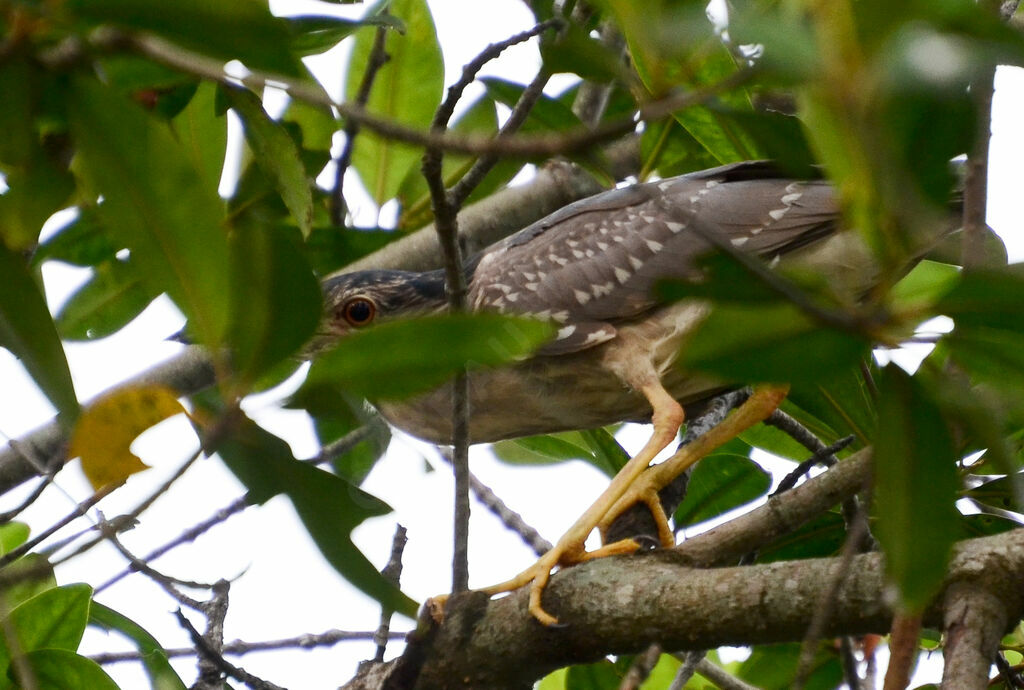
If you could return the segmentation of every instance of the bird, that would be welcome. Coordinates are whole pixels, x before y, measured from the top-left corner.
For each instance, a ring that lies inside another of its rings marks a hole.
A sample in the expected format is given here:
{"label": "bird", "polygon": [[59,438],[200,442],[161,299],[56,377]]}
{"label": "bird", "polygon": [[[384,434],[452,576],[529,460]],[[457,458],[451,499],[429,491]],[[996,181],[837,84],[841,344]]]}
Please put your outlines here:
{"label": "bird", "polygon": [[[778,265],[805,265],[826,274],[837,294],[859,296],[879,277],[873,255],[855,232],[841,231],[838,192],[827,180],[791,178],[770,161],[747,161],[609,190],[570,204],[468,258],[463,265],[467,286],[466,307],[469,312],[494,312],[549,321],[557,331],[552,339],[524,361],[469,372],[469,442],[477,443],[634,421],[653,424],[650,439],[613,479],[605,491],[556,544],[531,567],[507,581],[482,590],[492,595],[530,585],[529,611],[545,626],[559,621],[542,607],[542,594],[552,570],[601,556],[636,551],[636,540],[623,540],[587,553],[583,543],[595,528],[604,530],[628,507],[640,501],[653,512],[662,546],[674,545],[674,536],[656,492],[714,448],[769,416],[787,395],[784,385],[762,386],[718,426],[676,452],[668,461],[652,466],[655,456],[672,443],[685,419],[684,409],[729,388],[723,381],[680,369],[676,362],[684,342],[710,310],[705,300],[662,302],[653,291],[658,281],[669,279],[700,281],[704,275],[702,260],[719,246]],[[324,282],[325,314],[319,337],[334,340],[378,322],[447,311],[444,271],[366,270],[329,276]],[[452,385],[406,399],[371,401],[391,424],[415,436],[439,444],[452,444]]]}

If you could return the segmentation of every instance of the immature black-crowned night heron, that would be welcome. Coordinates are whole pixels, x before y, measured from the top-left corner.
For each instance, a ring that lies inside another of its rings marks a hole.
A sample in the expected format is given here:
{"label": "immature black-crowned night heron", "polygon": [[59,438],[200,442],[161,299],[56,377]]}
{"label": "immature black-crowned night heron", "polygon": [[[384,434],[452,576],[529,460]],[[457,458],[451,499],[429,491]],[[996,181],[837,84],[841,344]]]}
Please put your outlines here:
{"label": "immature black-crowned night heron", "polygon": [[[558,336],[528,360],[502,368],[473,371],[470,375],[470,442],[487,442],[519,436],[596,427],[629,420],[654,422],[652,437],[556,546],[532,567],[511,580],[484,590],[493,594],[533,583],[529,609],[543,624],[557,621],[541,607],[541,593],[552,569],[598,556],[635,550],[638,544],[628,539],[587,554],[583,543],[594,527],[605,527],[638,500],[649,506],[658,523],[661,543],[671,546],[674,537],[656,493],[704,454],[769,415],[786,394],[782,388],[761,388],[718,427],[648,471],[652,459],[674,440],[684,418],[683,405],[703,400],[722,389],[721,383],[681,371],[674,364],[685,336],[706,313],[706,305],[692,300],[662,305],[651,294],[656,281],[666,278],[700,279],[698,259],[712,248],[695,228],[716,234],[731,246],[769,261],[807,262],[847,294],[856,294],[874,279],[871,257],[854,233],[837,233],[838,211],[834,190],[827,182],[788,179],[770,164],[752,161],[613,190],[573,203],[470,258],[465,264],[469,309],[532,316],[554,322]],[[365,271],[333,277],[325,282],[327,335],[336,337],[380,320],[445,310],[444,272]],[[375,402],[385,418],[403,430],[436,443],[451,443],[451,386],[409,399]]]}

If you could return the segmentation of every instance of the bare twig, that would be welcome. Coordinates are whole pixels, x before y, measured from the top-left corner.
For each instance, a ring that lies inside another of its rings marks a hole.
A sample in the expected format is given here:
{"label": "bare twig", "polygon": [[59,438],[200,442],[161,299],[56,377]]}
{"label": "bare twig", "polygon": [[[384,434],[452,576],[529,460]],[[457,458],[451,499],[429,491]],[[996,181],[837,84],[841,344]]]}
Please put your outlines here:
{"label": "bare twig", "polygon": [[[249,505],[247,495],[243,495],[226,507],[221,509],[209,518],[184,531],[181,535],[160,547],[143,556],[140,560],[146,563],[150,563],[174,548],[183,544],[193,542],[196,538],[216,525],[225,521],[232,515],[245,509]],[[126,576],[137,570],[133,564],[128,568],[97,587],[95,593],[97,594],[108,588]]]}
{"label": "bare twig", "polygon": [[798,689],[803,688],[811,672],[817,644],[822,637],[829,618],[832,614],[838,594],[848,576],[853,558],[860,552],[867,529],[867,519],[854,521],[848,532],[842,549],[835,563],[826,586],[822,591],[819,601],[805,633],[793,686]]}
{"label": "bare twig", "polygon": [[[249,642],[237,640],[224,644],[222,651],[224,655],[240,656],[257,652],[287,649],[310,649],[318,647],[332,646],[340,642],[353,641],[372,641],[376,639],[378,631],[352,631],[330,630],[323,633],[304,635],[276,640]],[[146,657],[148,653],[136,650],[132,651],[97,654],[88,658],[101,665],[140,661]],[[184,657],[197,655],[197,650],[191,647],[163,649],[167,657]],[[389,639],[399,639],[406,636],[408,632],[388,632]]]}
{"label": "bare twig", "polygon": [[85,516],[88,510],[119,487],[115,485],[110,485],[100,489],[90,497],[80,503],[67,515],[43,531],[38,535],[0,557],[0,569],[23,556],[36,546],[49,537],[78,518]]}
{"label": "bare twig", "polygon": [[[543,93],[544,88],[550,77],[550,73],[541,70],[523,92],[505,123],[497,134],[496,141],[510,136],[522,126],[531,110]],[[460,206],[483,180],[487,174],[501,158],[498,154],[490,153],[482,155],[459,181],[452,188],[449,193],[449,197],[455,205]]]}
{"label": "bare twig", "polygon": [[[549,552],[553,545],[541,536],[539,532],[525,521],[520,514],[509,508],[495,492],[470,471],[469,481],[471,490],[479,502],[487,508],[500,519],[504,526],[515,533],[539,556]],[[451,464],[452,460],[449,449],[441,448],[440,453],[443,459]]]}
{"label": "bare twig", "polygon": [[319,465],[329,463],[349,452],[362,442],[369,438],[382,429],[386,423],[378,416],[361,426],[354,429],[338,439],[322,447],[317,455],[302,461],[315,465]]}
{"label": "bare twig", "polygon": [[[454,482],[454,518],[452,584],[452,593],[468,590],[468,538],[470,506],[468,473],[469,417],[469,394],[468,377],[464,368],[456,376],[453,382],[452,409],[452,434]],[[464,311],[467,285],[458,238],[457,206],[451,202],[444,184],[442,169],[443,153],[440,149],[428,148],[423,161],[423,171],[430,193],[435,221],[435,226],[444,259],[445,283],[449,310],[454,313]],[[435,117],[435,127],[446,128],[446,122],[440,109]]]}
{"label": "bare twig", "polygon": [[[398,523],[393,539],[391,553],[388,562],[382,571],[382,575],[397,588],[399,586],[402,569],[402,557],[407,540],[407,529]],[[383,661],[387,643],[389,639],[390,621],[393,612],[383,608],[379,626],[373,640],[377,646],[374,660],[378,662]]]}
{"label": "bare twig", "polygon": [[209,583],[203,583],[175,578],[157,570],[141,559],[132,554],[120,541],[114,528],[108,526],[107,520],[103,520],[99,525],[102,534],[122,555],[130,564],[132,570],[143,573],[158,584],[170,595],[181,603],[197,609],[201,608],[201,603],[191,598],[186,596],[176,588],[180,586],[196,589],[212,589],[213,585]]}
{"label": "bare twig", "polygon": [[697,673],[714,683],[720,690],[758,690],[757,688],[735,677],[705,658],[703,652],[674,653],[674,656],[684,662],[682,663],[668,690],[682,690],[693,675]]}
{"label": "bare twig", "polygon": [[[910,615],[903,613],[898,613],[894,618],[890,631],[889,642],[890,659],[883,683],[883,690],[903,690],[908,687],[912,670],[918,653],[918,645],[921,628],[921,617],[917,615]],[[960,686],[965,690],[967,686]]]}
{"label": "bare twig", "polygon": [[971,84],[971,93],[975,106],[977,119],[974,145],[967,160],[964,187],[963,232],[963,242],[961,252],[961,264],[966,269],[976,267],[984,261],[985,238],[987,231],[986,217],[987,207],[987,186],[989,151],[991,135],[991,115],[994,86],[995,66],[988,67]]}
{"label": "bare twig", "polygon": [[[356,138],[360,129],[360,121],[349,118],[344,129],[345,141],[336,164],[334,188],[331,197],[330,211],[332,224],[340,228],[344,223],[346,208],[343,187],[345,174],[350,165]],[[389,59],[385,49],[385,41],[389,27],[382,25],[377,28],[366,68],[353,103],[363,109],[367,104],[376,75]]]}
{"label": "bare twig", "polygon": [[37,500],[45,490],[52,482],[52,474],[45,474],[39,483],[22,502],[10,510],[0,514],[0,525],[9,522]]}
{"label": "bare twig", "polygon": [[522,136],[499,141],[488,135],[459,135],[434,131],[424,132],[372,114],[354,104],[334,102],[321,88],[280,76],[254,70],[244,77],[236,78],[226,74],[220,61],[187,50],[154,36],[129,34],[110,29],[94,32],[92,47],[104,51],[133,50],[169,67],[221,83],[242,84],[255,90],[269,86],[283,90],[292,97],[312,104],[333,107],[342,118],[359,120],[361,126],[389,139],[448,152],[477,155],[492,153],[512,158],[530,158],[582,152],[635,130],[637,120],[657,120],[683,109],[705,103],[721,93],[737,87],[750,80],[754,73],[754,69],[741,69],[715,85],[691,91],[675,92],[639,107],[639,118],[629,117],[603,123],[595,127],[553,134]]}
{"label": "bare twig", "polygon": [[176,613],[179,622],[188,632],[200,655],[212,664],[215,669],[220,673],[236,679],[257,690],[285,690],[280,687],[250,674],[240,667],[235,666],[226,661],[220,652],[211,648],[208,642],[195,628],[179,609]]}
{"label": "bare twig", "polygon": [[662,653],[662,647],[656,643],[648,646],[646,650],[637,655],[619,684],[619,690],[638,690],[647,679],[657,663]]}

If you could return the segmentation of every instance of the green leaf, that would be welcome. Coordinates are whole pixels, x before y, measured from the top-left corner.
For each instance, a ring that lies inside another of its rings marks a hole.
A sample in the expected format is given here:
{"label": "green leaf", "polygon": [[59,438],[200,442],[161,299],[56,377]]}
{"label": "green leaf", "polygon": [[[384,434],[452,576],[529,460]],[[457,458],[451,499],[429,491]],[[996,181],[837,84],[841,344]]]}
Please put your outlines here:
{"label": "green leaf", "polygon": [[1021,346],[1021,334],[1012,331],[974,326],[962,326],[943,338],[943,343],[948,349],[950,358],[965,371],[973,380],[983,382],[1009,395],[1020,403],[1024,403],[1024,350]]}
{"label": "green leaf", "polygon": [[156,296],[149,292],[130,261],[114,260],[96,266],[94,275],[66,301],[55,318],[58,331],[62,338],[69,340],[94,340],[106,337],[120,330],[143,311]]}
{"label": "green leaf", "polygon": [[963,272],[955,286],[938,302],[937,309],[955,320],[958,329],[962,326],[982,327],[1005,330],[1020,334],[1024,331],[1024,321],[1019,317],[1024,311],[1024,264],[1013,264],[999,269],[977,269]]}
{"label": "green leaf", "polygon": [[300,519],[327,561],[352,584],[387,608],[411,617],[415,616],[417,604],[393,586],[359,550],[351,541],[350,532],[365,519],[387,513],[391,510],[386,504],[338,476],[295,459],[287,443],[244,417],[229,436],[219,444],[217,450],[228,467],[249,490],[248,500],[252,503],[263,503],[279,493],[287,495]]}
{"label": "green leaf", "polygon": [[572,460],[593,458],[593,454],[577,430],[553,434],[532,436],[512,439],[493,444],[492,448],[498,458],[506,463],[527,465],[560,463]]}
{"label": "green leaf", "polygon": [[79,406],[64,351],[44,298],[21,258],[0,243],[0,272],[5,283],[0,293],[0,344],[16,356],[57,410],[63,423],[70,424],[79,414]]}
{"label": "green leaf", "polygon": [[76,584],[49,589],[22,603],[11,611],[0,631],[0,688],[11,687],[6,681],[9,677],[7,670],[11,661],[11,647],[8,637],[12,633],[17,635],[17,649],[24,653],[45,649],[60,649],[72,652],[77,650],[87,623],[92,590],[87,584]]}
{"label": "green leaf", "polygon": [[313,202],[310,188],[296,143],[280,124],[272,120],[265,111],[258,97],[248,89],[225,87],[223,91],[229,104],[239,115],[243,122],[246,138],[255,155],[256,162],[275,183],[285,203],[302,232],[307,237],[311,229],[313,214]]}
{"label": "green leaf", "polygon": [[[849,366],[826,374],[813,383],[806,383],[793,386],[786,400],[794,406],[783,408],[810,428],[826,443],[832,443],[852,434],[856,437],[852,448],[864,447],[873,438],[877,417],[873,393],[860,366]],[[871,357],[862,360],[872,373],[878,372]]]}
{"label": "green leaf", "polygon": [[759,549],[757,561],[761,563],[830,557],[838,554],[846,540],[846,527],[842,516],[837,513],[829,512],[811,520],[797,529],[781,537],[770,544]]}
{"label": "green leaf", "polygon": [[648,122],[640,138],[642,167],[639,178],[644,181],[653,173],[657,172],[661,177],[668,177],[713,167],[718,164],[718,160],[713,156],[688,132],[673,118],[668,118],[655,122]]}
{"label": "green leaf", "polygon": [[233,350],[233,364],[244,384],[250,384],[272,366],[298,350],[313,334],[321,318],[322,299],[320,287],[302,253],[297,232],[269,226],[257,227],[246,224],[235,229],[231,241],[233,258],[231,275],[233,295],[232,319],[229,331],[229,342]]}
{"label": "green leaf", "polygon": [[27,524],[22,522],[13,521],[0,525],[0,556],[5,555],[27,541],[30,533],[30,528]]}
{"label": "green leaf", "polygon": [[388,26],[401,32],[405,29],[401,21],[386,13],[369,15],[360,20],[354,20],[331,16],[320,15],[293,16],[285,18],[291,35],[291,49],[297,56],[308,56],[323,53],[332,48],[360,28],[372,26]]}
{"label": "green leaf", "polygon": [[611,49],[590,35],[585,28],[577,24],[570,24],[550,40],[542,40],[540,45],[541,55],[545,68],[553,73],[574,73],[584,80],[599,83],[609,83],[617,77],[624,76],[625,70],[619,52]]}
{"label": "green leaf", "polygon": [[578,432],[581,438],[590,448],[592,455],[592,463],[610,477],[614,477],[630,460],[630,456],[615,439],[609,431],[603,428],[584,430]]}
{"label": "green leaf", "polygon": [[1015,486],[1024,480],[1024,474],[1006,476],[986,482],[965,492],[965,497],[970,498],[980,503],[1003,510],[1012,511],[1018,510],[1015,504]]}
{"label": "green leaf", "polygon": [[55,234],[37,248],[32,257],[32,265],[37,266],[44,260],[58,260],[78,266],[94,266],[104,261],[113,259],[118,249],[111,240],[95,207],[85,206],[79,208],[77,217],[66,224]]}
{"label": "green leaf", "polygon": [[312,387],[322,384],[342,386],[347,391],[372,399],[396,399],[432,389],[447,381],[465,366],[494,366],[513,361],[530,353],[552,336],[552,326],[543,322],[494,314],[449,314],[389,322],[347,336],[337,345],[319,357],[310,371],[305,385]]}
{"label": "green leaf", "polygon": [[57,164],[40,151],[36,151],[34,155],[25,166],[6,171],[5,182],[9,188],[0,196],[0,239],[9,247],[17,249],[28,249],[36,244],[44,222],[54,213],[67,205],[75,188],[73,177],[64,166]]}
{"label": "green leaf", "polygon": [[227,142],[227,119],[223,113],[218,113],[216,101],[218,90],[214,83],[202,82],[186,106],[173,120],[172,127],[179,141],[191,160],[194,168],[202,173],[205,187],[219,187],[225,160]]}
{"label": "green leaf", "polygon": [[[391,30],[384,43],[389,60],[377,73],[366,108],[369,112],[421,130],[427,129],[441,100],[444,70],[443,59],[429,8],[425,0],[395,0],[390,6],[389,12],[403,21],[406,30],[403,35]],[[409,172],[420,165],[422,151],[417,148],[379,137],[364,130],[355,143],[352,162],[371,197],[380,205],[396,196],[402,181]],[[374,38],[373,32],[360,32],[356,38],[346,78],[345,100],[353,101],[366,71]]]}
{"label": "green leaf", "polygon": [[690,526],[716,517],[765,495],[771,486],[771,476],[756,463],[744,456],[718,453],[703,459],[694,469],[688,482],[685,497],[673,517],[677,527]]}
{"label": "green leaf", "polygon": [[187,48],[224,61],[238,59],[251,69],[265,70],[293,77],[302,76],[301,65],[289,49],[289,32],[285,22],[271,14],[265,0],[236,0],[210,3],[203,0],[148,0],[142,3],[135,0],[70,0],[67,4],[69,10],[83,18],[97,22],[111,24],[126,29],[153,33]]}
{"label": "green leaf", "polygon": [[325,106],[314,105],[297,100],[291,100],[281,118],[282,122],[297,125],[301,134],[301,144],[303,149],[312,151],[325,152],[329,153],[332,145],[334,133],[338,128],[338,124],[331,110]]}
{"label": "green leaf", "polygon": [[[798,642],[789,644],[761,645],[753,648],[750,656],[740,664],[736,675],[742,680],[754,683],[762,690],[787,690],[793,686],[798,668],[801,646]],[[817,649],[809,668],[804,687],[808,689],[820,690],[831,689],[841,686],[843,678],[843,671],[838,655],[831,642],[822,641],[818,644]]]}
{"label": "green leaf", "polygon": [[315,227],[305,243],[307,257],[317,274],[323,276],[331,273],[383,247],[403,235],[389,230],[366,230],[351,228]]}
{"label": "green leaf", "polygon": [[874,444],[874,497],[879,518],[874,531],[884,550],[888,573],[897,586],[904,607],[912,612],[922,610],[941,585],[953,542],[956,538],[959,514],[955,507],[958,484],[953,442],[938,405],[921,383],[894,365],[888,365],[882,372],[878,401],[879,419],[877,435]]}
{"label": "green leaf", "polygon": [[363,400],[346,393],[339,388],[322,385],[314,388],[302,387],[287,400],[285,407],[292,409],[303,409],[312,417],[317,437],[323,447],[368,424],[372,425],[369,437],[359,443],[344,454],[332,461],[332,466],[338,474],[354,484],[360,484],[387,449],[391,436],[390,427],[374,413],[367,411]]}
{"label": "green leaf", "polygon": [[97,663],[72,651],[60,649],[40,649],[27,653],[26,659],[37,684],[38,690],[119,690],[117,685]]}
{"label": "green leaf", "polygon": [[709,315],[690,336],[681,353],[680,364],[685,368],[714,374],[733,381],[758,382],[812,382],[824,375],[854,365],[870,351],[868,342],[858,337],[817,325],[794,305],[784,303],[759,307],[725,304],[715,306]]}
{"label": "green leaf", "polygon": [[1002,516],[985,514],[961,515],[961,531],[963,538],[972,538],[997,535],[1015,529],[1020,529],[1022,525],[1017,521]]}
{"label": "green leaf", "polygon": [[106,197],[99,209],[106,226],[118,242],[129,249],[150,291],[167,292],[190,318],[194,332],[202,343],[216,347],[223,337],[228,317],[228,249],[223,227],[224,209],[215,186],[204,182],[204,171],[200,171],[164,125],[133,104],[123,100],[91,78],[76,77],[69,94],[69,117],[83,173],[94,193]]}
{"label": "green leaf", "polygon": [[9,610],[34,597],[46,591],[58,587],[51,565],[43,555],[36,553],[29,553],[6,566],[4,572],[5,578],[14,584],[7,585],[0,594],[3,599],[2,605],[4,609]]}
{"label": "green leaf", "polygon": [[170,664],[166,652],[156,639],[135,622],[118,612],[97,602],[93,601],[90,609],[89,624],[107,632],[114,631],[121,633],[132,641],[141,654],[141,661],[154,690],[185,690],[185,685]]}
{"label": "green leaf", "polygon": [[[582,127],[582,123],[569,106],[557,99],[543,94],[530,111],[520,131],[527,133],[549,133],[553,131],[562,131]],[[526,87],[521,84],[494,77],[486,77],[479,80],[487,90],[488,95],[497,103],[513,108],[520,99]]]}
{"label": "green leaf", "polygon": [[[397,197],[402,209],[398,225],[401,230],[419,228],[432,221],[433,215],[430,195],[424,178],[418,169],[413,168],[402,183]],[[475,100],[450,127],[450,131],[462,134],[496,134],[499,126],[494,102],[485,96]],[[511,179],[522,167],[522,161],[504,160],[496,164],[468,197],[466,203],[488,196],[497,188]],[[445,155],[442,165],[443,178],[447,187],[451,187],[469,171],[477,159],[471,156],[462,156],[449,153]]]}
{"label": "green leaf", "polygon": [[0,93],[4,93],[4,98],[0,99],[0,131],[4,132],[4,136],[0,138],[0,161],[6,166],[27,164],[36,152],[36,135],[33,125],[36,96],[35,90],[38,68],[28,60],[15,54],[8,57],[0,66]]}

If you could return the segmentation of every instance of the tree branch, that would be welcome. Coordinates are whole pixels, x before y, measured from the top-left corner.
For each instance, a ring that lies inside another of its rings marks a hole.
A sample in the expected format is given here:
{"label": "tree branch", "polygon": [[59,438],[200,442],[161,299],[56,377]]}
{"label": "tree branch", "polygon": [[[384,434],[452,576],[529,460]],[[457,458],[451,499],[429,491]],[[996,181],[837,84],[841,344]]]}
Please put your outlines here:
{"label": "tree branch", "polygon": [[[465,596],[451,603],[463,611],[449,611],[450,620],[433,634],[416,688],[443,688],[451,678],[460,678],[466,688],[518,689],[531,687],[532,682],[551,670],[571,664],[591,662],[610,654],[637,653],[656,640],[666,648],[685,650],[713,648],[722,645],[748,645],[801,640],[835,565],[835,559],[812,559],[751,566],[701,570],[690,568],[674,549],[596,560],[556,573],[545,593],[545,605],[567,625],[549,629],[537,624],[527,610],[528,591],[522,589],[505,598],[489,601],[482,594]],[[1022,594],[1018,574],[1024,566],[1024,529],[959,543],[949,568],[945,597],[955,597],[964,585],[979,590],[1003,607],[1002,624],[1021,616]],[[822,631],[825,636],[887,632],[892,620],[881,554],[873,553],[854,557],[848,576],[838,589],[833,614]],[[925,625],[938,626],[944,620],[940,606],[933,604],[922,617]],[[473,621],[460,614],[472,611]],[[990,615],[980,608],[976,615]]]}

